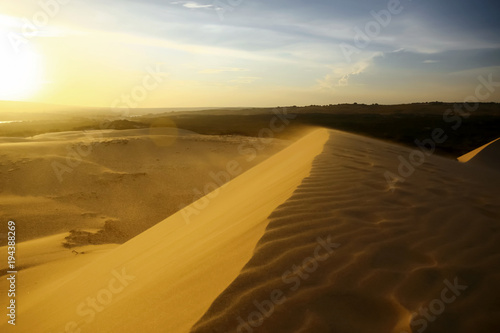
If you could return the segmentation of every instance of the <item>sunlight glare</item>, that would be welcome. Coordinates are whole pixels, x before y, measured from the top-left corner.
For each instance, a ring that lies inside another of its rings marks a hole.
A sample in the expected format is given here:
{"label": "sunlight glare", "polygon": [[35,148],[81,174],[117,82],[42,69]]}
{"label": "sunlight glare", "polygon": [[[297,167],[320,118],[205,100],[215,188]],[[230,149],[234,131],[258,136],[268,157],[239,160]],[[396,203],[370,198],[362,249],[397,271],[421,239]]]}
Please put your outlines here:
{"label": "sunlight glare", "polygon": [[40,88],[41,82],[40,78],[41,70],[40,56],[36,51],[32,45],[24,45],[22,49],[18,53],[13,47],[2,47],[0,50],[0,100],[26,100],[33,96]]}

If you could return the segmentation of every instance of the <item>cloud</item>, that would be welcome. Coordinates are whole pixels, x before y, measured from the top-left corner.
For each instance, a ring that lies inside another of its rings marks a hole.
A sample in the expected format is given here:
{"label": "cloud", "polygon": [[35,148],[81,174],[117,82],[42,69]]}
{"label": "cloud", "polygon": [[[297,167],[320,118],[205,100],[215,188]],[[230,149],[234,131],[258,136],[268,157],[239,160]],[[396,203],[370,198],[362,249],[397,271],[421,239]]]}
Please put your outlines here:
{"label": "cloud", "polygon": [[346,74],[342,75],[338,81],[337,85],[340,86],[348,86],[349,84],[349,79],[353,76],[361,74],[368,66],[368,64],[366,63],[361,63],[356,66],[358,67],[354,69],[350,72]]}
{"label": "cloud", "polygon": [[268,61],[284,63],[288,60],[281,57],[243,50],[227,47],[198,44],[155,37],[151,37],[135,34],[134,33],[94,32],[96,34],[98,33],[101,38],[108,40],[120,41],[129,45],[144,46],[163,49],[166,50],[175,50],[199,56],[199,55],[215,57],[219,59],[245,59],[251,61],[268,62]]}
{"label": "cloud", "polygon": [[352,65],[342,66],[337,66],[333,67],[332,72],[328,74],[323,78],[317,81],[319,89],[333,89],[336,87],[344,87],[350,85],[350,79],[363,73],[370,67],[371,63],[371,59],[367,60],[361,61]]}
{"label": "cloud", "polygon": [[479,49],[475,50],[448,51],[433,53],[424,53],[408,51],[388,52],[374,56],[368,61],[359,63],[352,67],[332,67],[332,71],[322,79],[318,80],[317,89],[333,92],[351,93],[355,92],[362,97],[376,92],[381,97],[389,96],[394,100],[404,97],[408,100],[456,100],[463,99],[477,84],[477,76],[491,73],[498,75],[500,68],[500,49]]}
{"label": "cloud", "polygon": [[184,7],[192,9],[209,8],[211,8],[215,6],[212,4],[205,5],[192,1],[176,1],[170,3],[176,5],[181,5]]}
{"label": "cloud", "polygon": [[187,2],[189,3],[185,3],[183,6],[187,8],[210,8],[214,6],[212,5],[203,5],[192,2]]}

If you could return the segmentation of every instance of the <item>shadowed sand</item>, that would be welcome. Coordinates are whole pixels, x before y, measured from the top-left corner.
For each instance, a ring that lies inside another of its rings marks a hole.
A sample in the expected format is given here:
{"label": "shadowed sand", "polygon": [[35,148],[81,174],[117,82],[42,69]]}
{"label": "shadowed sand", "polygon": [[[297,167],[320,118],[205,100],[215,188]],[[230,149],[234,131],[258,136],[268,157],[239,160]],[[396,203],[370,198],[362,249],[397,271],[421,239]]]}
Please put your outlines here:
{"label": "shadowed sand", "polygon": [[499,204],[500,180],[498,173],[432,156],[392,192],[383,175],[386,170],[394,171],[399,156],[409,156],[409,149],[341,132],[331,131],[323,153],[316,158],[310,176],[305,179],[290,199],[271,214],[270,222],[251,259],[234,282],[221,294],[193,329],[193,333],[216,332],[347,332],[351,333],[368,332],[499,332],[500,258],[500,208]]}
{"label": "shadowed sand", "polygon": [[[208,308],[211,303],[236,277],[244,265],[250,258],[257,242],[262,236],[267,224],[267,218],[275,208],[288,199],[309,171],[314,157],[321,152],[328,135],[326,130],[316,130],[235,179],[138,236],[77,270],[70,271],[63,265],[50,273],[56,280],[31,289],[29,295],[19,298],[18,323],[12,331],[39,332],[68,332],[81,330],[81,332],[187,332]],[[186,215],[192,207],[201,210],[201,214]],[[13,329],[2,322],[1,329]],[[25,270],[31,281],[36,278]],[[19,274],[19,281],[23,280],[23,270]]]}

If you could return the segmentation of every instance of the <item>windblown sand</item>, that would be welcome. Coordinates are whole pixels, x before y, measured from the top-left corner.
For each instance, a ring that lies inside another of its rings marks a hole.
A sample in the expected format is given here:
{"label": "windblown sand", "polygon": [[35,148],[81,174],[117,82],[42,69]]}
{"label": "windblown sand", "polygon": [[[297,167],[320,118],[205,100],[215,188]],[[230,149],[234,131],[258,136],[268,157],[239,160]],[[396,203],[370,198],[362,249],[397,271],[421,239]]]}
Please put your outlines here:
{"label": "windblown sand", "polygon": [[220,185],[209,174],[226,170],[227,161],[235,161],[242,173],[283,148],[288,144],[279,140],[264,144],[257,139],[234,136],[206,136],[178,129],[157,128],[151,129],[50,133],[29,138],[0,138],[0,198],[2,206],[0,220],[19,220],[17,242],[69,231],[73,229],[96,230],[107,228],[106,241],[129,239],[157,223],[213,190],[204,188],[205,184],[214,183]]}
{"label": "windblown sand", "polygon": [[[22,271],[30,287],[19,296],[18,327],[12,328],[1,322],[1,331],[38,332],[333,332],[499,332],[500,227],[500,176],[490,157],[479,163],[481,156],[498,156],[498,145],[492,145],[466,164],[430,155],[404,182],[389,185],[383,175],[387,170],[397,174],[400,156],[408,159],[411,149],[342,132],[318,129],[204,197],[127,242],[111,250],[104,245],[86,248],[87,253]],[[30,243],[19,244],[20,252],[24,245],[29,254]],[[97,308],[88,303],[97,299]]]}

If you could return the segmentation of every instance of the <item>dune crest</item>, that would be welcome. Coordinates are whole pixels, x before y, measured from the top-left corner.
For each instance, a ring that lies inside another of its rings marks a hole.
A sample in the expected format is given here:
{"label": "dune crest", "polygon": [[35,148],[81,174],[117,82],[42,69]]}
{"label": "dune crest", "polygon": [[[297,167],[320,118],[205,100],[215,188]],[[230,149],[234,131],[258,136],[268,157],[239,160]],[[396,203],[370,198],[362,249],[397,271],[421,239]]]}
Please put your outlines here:
{"label": "dune crest", "polygon": [[478,148],[458,158],[459,161],[463,163],[469,162],[476,165],[486,166],[492,168],[496,169],[500,168],[500,137],[499,139],[494,140],[489,143]]}

